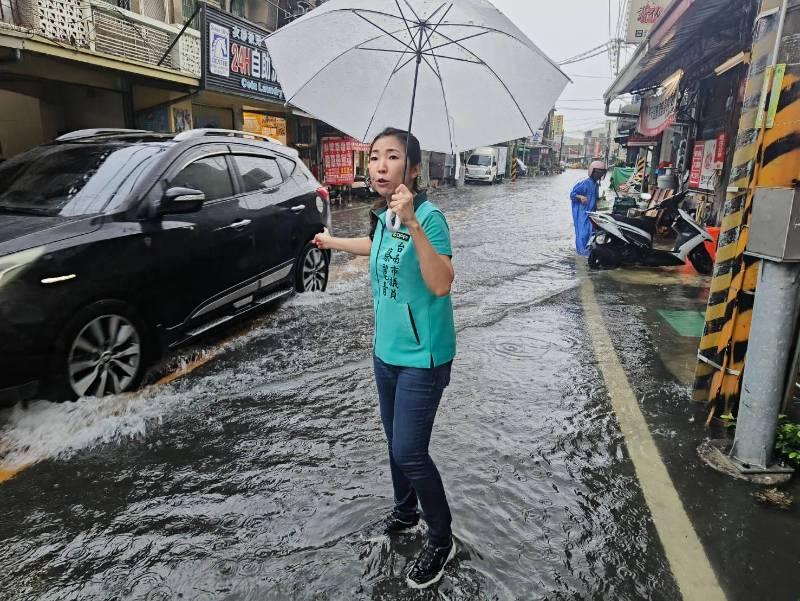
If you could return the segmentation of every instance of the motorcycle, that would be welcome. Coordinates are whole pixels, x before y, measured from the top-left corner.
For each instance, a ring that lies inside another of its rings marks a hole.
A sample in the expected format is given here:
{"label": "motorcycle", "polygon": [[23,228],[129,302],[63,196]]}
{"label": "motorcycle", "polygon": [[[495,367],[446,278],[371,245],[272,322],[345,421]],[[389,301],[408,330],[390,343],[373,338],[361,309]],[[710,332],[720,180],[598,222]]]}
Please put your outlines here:
{"label": "motorcycle", "polygon": [[590,212],[588,216],[596,228],[590,240],[588,262],[591,269],[614,269],[623,265],[660,266],[675,266],[684,265],[687,258],[698,272],[705,275],[711,274],[714,262],[704,243],[713,241],[711,235],[703,228],[695,223],[689,214],[679,207],[687,192],[682,192],[667,199],[655,206],[653,210],[676,215],[671,226],[677,235],[673,249],[670,251],[653,248],[653,239],[656,229],[657,217],[626,217],[621,215],[597,212]]}

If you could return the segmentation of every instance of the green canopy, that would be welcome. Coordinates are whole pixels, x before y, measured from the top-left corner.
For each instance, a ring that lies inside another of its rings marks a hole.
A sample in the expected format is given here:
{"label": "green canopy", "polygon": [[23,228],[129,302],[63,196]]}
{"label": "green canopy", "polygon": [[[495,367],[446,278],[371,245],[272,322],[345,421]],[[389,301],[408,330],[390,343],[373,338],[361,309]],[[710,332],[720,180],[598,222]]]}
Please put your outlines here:
{"label": "green canopy", "polygon": [[632,176],[634,172],[634,167],[615,167],[612,171],[611,177],[611,181],[614,188],[619,189],[620,184],[627,182]]}

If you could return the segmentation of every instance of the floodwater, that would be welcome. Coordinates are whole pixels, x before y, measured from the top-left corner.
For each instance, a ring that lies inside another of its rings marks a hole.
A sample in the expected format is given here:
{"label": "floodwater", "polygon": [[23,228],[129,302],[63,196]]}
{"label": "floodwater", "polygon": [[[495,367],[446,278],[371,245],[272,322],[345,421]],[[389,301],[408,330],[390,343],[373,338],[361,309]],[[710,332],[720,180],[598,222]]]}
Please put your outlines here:
{"label": "floodwater", "polygon": [[[681,598],[659,543],[587,340],[582,309],[574,290],[581,276],[576,267],[567,192],[582,173],[569,173],[501,185],[438,190],[430,195],[446,214],[452,230],[456,282],[453,290],[459,350],[437,419],[431,446],[451,502],[458,553],[439,586],[420,593],[406,588],[404,570],[423,542],[423,529],[389,540],[373,527],[392,506],[388,462],[371,369],[372,311],[366,261],[337,254],[328,293],[294,297],[231,336],[223,336],[190,353],[212,352],[215,358],[181,379],[128,396],[61,404],[38,402],[0,415],[0,458],[7,469],[33,464],[0,487],[0,597],[9,601],[168,600],[507,600],[672,599]],[[357,202],[335,211],[336,234],[364,235],[369,207]],[[172,361],[188,361],[190,350]]]}

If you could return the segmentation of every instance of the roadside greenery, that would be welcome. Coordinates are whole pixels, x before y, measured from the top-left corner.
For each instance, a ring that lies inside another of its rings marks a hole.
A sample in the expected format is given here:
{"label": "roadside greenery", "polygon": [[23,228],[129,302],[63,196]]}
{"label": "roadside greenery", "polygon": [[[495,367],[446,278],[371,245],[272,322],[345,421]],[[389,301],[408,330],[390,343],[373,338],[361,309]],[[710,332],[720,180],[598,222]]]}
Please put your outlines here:
{"label": "roadside greenery", "polygon": [[[779,420],[775,443],[775,450],[779,458],[783,460],[788,464],[796,468],[800,468],[800,424],[791,422],[786,415],[780,415]],[[725,428],[736,428],[736,417],[729,413],[719,416]]]}
{"label": "roadside greenery", "polygon": [[800,424],[790,422],[785,415],[781,415],[779,421],[775,445],[775,448],[779,455],[795,468],[800,468]]}

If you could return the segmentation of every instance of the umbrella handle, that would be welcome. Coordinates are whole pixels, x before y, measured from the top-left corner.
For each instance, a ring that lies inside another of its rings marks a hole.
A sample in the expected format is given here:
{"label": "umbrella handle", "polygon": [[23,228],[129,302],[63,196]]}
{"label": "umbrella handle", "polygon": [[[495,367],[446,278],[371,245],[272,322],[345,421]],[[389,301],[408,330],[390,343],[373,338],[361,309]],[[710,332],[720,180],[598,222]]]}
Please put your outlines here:
{"label": "umbrella handle", "polygon": [[389,230],[393,232],[398,232],[402,224],[401,220],[399,215],[395,215],[393,211],[387,208],[386,215],[386,224]]}

